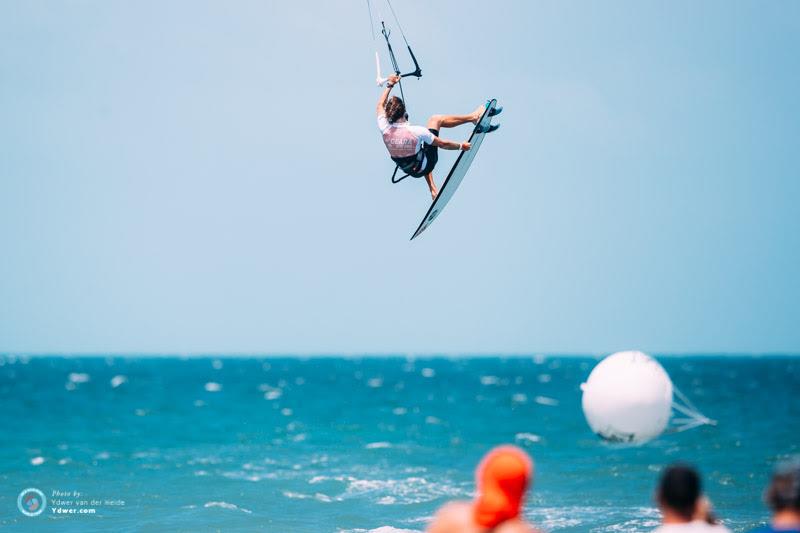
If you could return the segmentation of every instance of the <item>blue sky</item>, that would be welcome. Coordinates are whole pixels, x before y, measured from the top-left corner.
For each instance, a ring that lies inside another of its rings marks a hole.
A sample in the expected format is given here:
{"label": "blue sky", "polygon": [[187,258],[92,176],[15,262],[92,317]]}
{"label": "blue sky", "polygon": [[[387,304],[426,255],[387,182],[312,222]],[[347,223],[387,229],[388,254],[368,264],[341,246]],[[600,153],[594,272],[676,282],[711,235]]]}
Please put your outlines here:
{"label": "blue sky", "polygon": [[[395,2],[395,8],[423,67],[424,78],[405,85],[412,122],[434,113],[466,112],[489,96],[505,105],[501,131],[487,139],[460,190],[441,217],[419,240],[407,241],[430,201],[422,180],[390,185],[391,168],[374,123],[374,49],[365,2],[2,2],[0,11],[0,350],[25,352],[262,353],[462,353],[605,352],[631,348],[663,352],[800,352],[800,208],[800,5],[796,2]],[[439,181],[454,157],[451,152],[440,158]],[[452,139],[467,138],[467,127],[445,133]]]}

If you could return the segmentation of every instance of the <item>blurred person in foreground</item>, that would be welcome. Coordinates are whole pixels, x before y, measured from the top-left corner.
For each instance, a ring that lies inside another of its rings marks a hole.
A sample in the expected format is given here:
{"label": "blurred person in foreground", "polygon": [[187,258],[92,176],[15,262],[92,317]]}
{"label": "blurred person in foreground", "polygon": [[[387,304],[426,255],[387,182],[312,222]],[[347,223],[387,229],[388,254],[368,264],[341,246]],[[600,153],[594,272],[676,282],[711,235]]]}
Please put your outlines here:
{"label": "blurred person in foreground", "polygon": [[451,502],[444,505],[436,514],[426,532],[431,533],[536,533],[539,532],[521,519],[525,493],[533,478],[533,462],[525,452],[513,446],[502,446],[492,450],[485,456],[476,470],[477,496],[473,502]]}
{"label": "blurred person in foreground", "polygon": [[726,527],[718,523],[711,510],[710,502],[703,496],[700,477],[695,469],[687,465],[681,464],[675,464],[666,468],[661,476],[657,490],[656,499],[662,514],[662,525],[656,529],[653,533],[731,533]]}
{"label": "blurred person in foreground", "polygon": [[800,533],[800,458],[795,458],[794,460],[778,465],[773,474],[770,484],[764,493],[764,498],[772,513],[770,525],[757,529],[753,533]]}

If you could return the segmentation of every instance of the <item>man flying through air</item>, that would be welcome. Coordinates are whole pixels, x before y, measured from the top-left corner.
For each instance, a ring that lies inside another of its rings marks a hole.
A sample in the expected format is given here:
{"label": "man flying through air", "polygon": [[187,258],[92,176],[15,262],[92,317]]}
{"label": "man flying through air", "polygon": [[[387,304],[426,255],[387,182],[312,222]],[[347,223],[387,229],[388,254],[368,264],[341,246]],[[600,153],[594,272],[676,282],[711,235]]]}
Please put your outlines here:
{"label": "man flying through air", "polygon": [[[401,170],[414,177],[425,176],[432,198],[435,199],[438,193],[432,172],[438,160],[438,148],[453,150],[470,150],[470,142],[460,142],[441,139],[439,133],[441,128],[451,128],[468,123],[478,124],[486,108],[482,104],[469,115],[433,115],[428,119],[427,128],[410,124],[403,100],[396,96],[388,98],[392,88],[401,80],[397,75],[388,77],[387,86],[380,97],[377,106],[378,126],[391,157]],[[495,116],[503,110],[500,106],[490,111],[490,116]],[[486,129],[487,133],[496,130],[500,125],[491,125]]]}

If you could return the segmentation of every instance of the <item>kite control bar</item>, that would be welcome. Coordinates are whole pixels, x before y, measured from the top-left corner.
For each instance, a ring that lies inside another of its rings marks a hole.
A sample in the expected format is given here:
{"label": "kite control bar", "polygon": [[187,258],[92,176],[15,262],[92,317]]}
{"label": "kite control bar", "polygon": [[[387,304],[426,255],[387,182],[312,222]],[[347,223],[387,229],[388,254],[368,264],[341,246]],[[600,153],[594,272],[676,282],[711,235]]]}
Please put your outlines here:
{"label": "kite control bar", "polygon": [[[404,36],[403,37],[405,42],[410,56],[414,64],[415,70],[405,73],[401,73],[398,63],[389,39],[391,31],[386,29],[384,22],[382,20],[381,24],[382,28],[381,32],[385,39],[394,71],[395,74],[401,78],[411,76],[419,78],[422,76],[422,72],[418,62],[410,46]],[[376,51],[376,62],[377,74],[376,81],[379,86],[382,86],[388,79],[381,76],[379,60],[378,55]]]}

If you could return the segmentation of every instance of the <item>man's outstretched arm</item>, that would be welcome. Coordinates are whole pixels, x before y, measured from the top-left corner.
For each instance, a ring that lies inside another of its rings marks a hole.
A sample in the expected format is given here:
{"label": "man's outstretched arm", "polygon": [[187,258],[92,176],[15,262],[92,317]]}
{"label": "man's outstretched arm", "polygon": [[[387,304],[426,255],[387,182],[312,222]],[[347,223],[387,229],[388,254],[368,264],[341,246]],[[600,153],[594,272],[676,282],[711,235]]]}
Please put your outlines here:
{"label": "man's outstretched arm", "polygon": [[445,140],[435,136],[434,140],[433,145],[437,147],[449,150],[462,150],[467,151],[471,148],[471,144],[468,142],[463,142],[463,143],[455,141]]}
{"label": "man's outstretched arm", "polygon": [[389,76],[386,87],[382,93],[378,101],[376,112],[377,116],[381,116],[384,112],[386,102],[393,86],[399,81],[400,77],[395,75]]}

